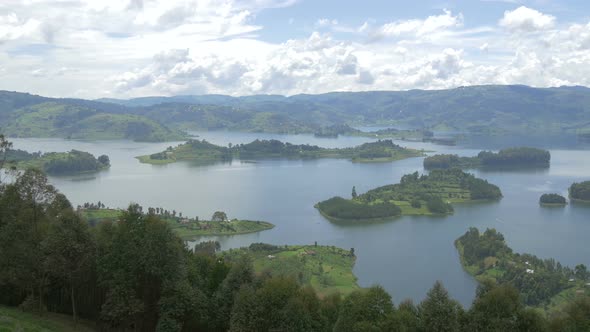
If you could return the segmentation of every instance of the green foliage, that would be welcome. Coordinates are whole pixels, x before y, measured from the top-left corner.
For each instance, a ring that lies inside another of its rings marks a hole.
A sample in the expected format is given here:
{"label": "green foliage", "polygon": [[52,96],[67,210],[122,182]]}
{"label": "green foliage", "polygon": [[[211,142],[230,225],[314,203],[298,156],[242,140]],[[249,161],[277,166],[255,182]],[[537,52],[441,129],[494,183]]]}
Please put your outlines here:
{"label": "green foliage", "polygon": [[540,204],[552,204],[563,205],[567,204],[566,198],[558,194],[552,193],[550,194],[545,194],[541,195],[540,200]]}
{"label": "green foliage", "polygon": [[438,280],[427,294],[426,299],[421,302],[418,308],[418,313],[420,320],[420,326],[423,331],[442,332],[449,332],[458,331],[460,326],[460,317],[462,314],[463,309],[457,301],[451,299],[447,291]]}
{"label": "green foliage", "polygon": [[276,140],[257,140],[252,142],[225,147],[212,144],[204,140],[190,140],[185,143],[158,153],[136,157],[143,163],[159,164],[176,162],[182,160],[203,163],[225,162],[237,158],[244,160],[251,159],[285,158],[292,159],[343,158],[350,159],[356,162],[380,162],[391,161],[423,155],[420,151],[403,148],[388,140],[366,143],[356,147],[346,148],[323,148],[313,145],[303,144],[297,145]]}
{"label": "green foliage", "polygon": [[[324,216],[337,220],[354,220],[390,218],[404,214],[414,214],[416,210],[421,214],[446,214],[453,213],[453,208],[449,202],[462,202],[472,200],[487,200],[498,199],[502,197],[500,189],[496,186],[458,169],[437,170],[432,171],[427,175],[420,175],[416,172],[402,176],[399,184],[388,185],[373,189],[350,200],[339,197],[335,197],[319,203],[316,206]],[[428,210],[422,210],[422,205],[426,206]],[[399,208],[403,206],[408,208]]]}
{"label": "green foliage", "polygon": [[352,200],[348,200],[340,197],[334,197],[332,198],[318,203],[317,207],[323,214],[331,218],[346,220],[362,220],[388,218],[396,217],[401,215],[401,209],[395,204],[388,202],[369,204]]}
{"label": "green foliage", "polygon": [[569,191],[569,197],[575,200],[586,201],[590,201],[590,181],[587,181],[579,183],[574,183],[570,186]]}
{"label": "green foliage", "polygon": [[72,150],[68,152],[63,152],[59,153],[55,152],[43,153],[30,153],[20,150],[7,150],[4,154],[0,154],[0,158],[4,158],[7,164],[17,169],[38,168],[51,175],[60,175],[81,173],[94,172],[110,167],[110,161],[107,155],[101,155],[98,159],[90,153],[76,150]]}
{"label": "green foliage", "polygon": [[[579,265],[576,271],[557,263],[552,259],[543,260],[529,254],[515,254],[506,244],[502,235],[491,228],[480,234],[476,228],[471,228],[468,232],[459,238],[456,242],[462,262],[468,271],[480,280],[489,278],[501,285],[509,284],[517,288],[520,293],[525,304],[531,306],[543,307],[553,305],[552,298],[557,296],[563,291],[570,288],[584,287],[589,276],[584,265]],[[575,271],[579,272],[577,277]],[[574,276],[578,281],[573,280]]]}
{"label": "green foliage", "polygon": [[488,168],[509,167],[548,167],[551,159],[550,152],[545,150],[526,147],[521,147],[517,148],[512,148],[501,150],[497,153],[489,151],[481,151],[476,157],[460,157],[456,155],[448,154],[442,154],[426,157],[423,163],[425,169],[437,169],[460,168],[473,168],[484,167]]}
{"label": "green foliage", "polygon": [[334,327],[334,332],[373,331],[382,331],[387,320],[394,310],[393,304],[390,295],[384,291],[382,287],[374,286],[370,288],[356,291],[347,296],[341,305],[339,317]]}

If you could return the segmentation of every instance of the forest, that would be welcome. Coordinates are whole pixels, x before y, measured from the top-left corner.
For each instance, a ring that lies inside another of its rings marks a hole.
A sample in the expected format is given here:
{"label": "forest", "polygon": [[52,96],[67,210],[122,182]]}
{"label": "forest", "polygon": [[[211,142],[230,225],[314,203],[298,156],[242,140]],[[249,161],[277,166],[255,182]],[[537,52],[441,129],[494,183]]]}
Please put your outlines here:
{"label": "forest", "polygon": [[564,205],[568,204],[566,198],[558,194],[554,193],[550,193],[550,194],[542,194],[539,200],[540,204],[545,205]]}
{"label": "forest", "polygon": [[570,186],[569,190],[569,194],[570,198],[574,200],[581,201],[590,202],[590,181],[583,181],[585,182],[578,183],[574,183]]}
{"label": "forest", "polygon": [[489,151],[480,151],[477,156],[471,157],[460,157],[456,155],[448,154],[442,154],[426,157],[423,163],[425,169],[444,169],[456,167],[464,169],[484,167],[487,168],[502,168],[519,167],[517,168],[530,167],[536,168],[543,167],[549,167],[551,156],[549,151],[535,148],[525,147],[520,147],[516,148],[510,148],[501,150],[497,153]]}
{"label": "forest", "polygon": [[6,149],[8,150],[0,152],[0,159],[3,160],[8,168],[18,169],[37,168],[42,170],[49,175],[65,175],[81,173],[95,172],[110,167],[110,158],[106,155],[102,155],[97,158],[93,155],[87,152],[76,150],[72,150],[68,152],[49,152],[45,153],[37,152],[31,153],[21,150]]}

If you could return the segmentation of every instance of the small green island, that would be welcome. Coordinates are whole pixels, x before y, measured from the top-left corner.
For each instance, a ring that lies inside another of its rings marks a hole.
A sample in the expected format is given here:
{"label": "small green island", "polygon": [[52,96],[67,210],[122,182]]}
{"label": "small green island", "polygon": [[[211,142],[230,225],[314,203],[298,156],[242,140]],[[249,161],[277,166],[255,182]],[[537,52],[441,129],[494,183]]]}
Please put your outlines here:
{"label": "small green island", "polygon": [[577,202],[586,203],[590,203],[590,181],[583,181],[585,182],[578,183],[574,183],[570,186],[569,191],[569,196],[572,201]]}
{"label": "small green island", "polygon": [[255,243],[246,248],[232,249],[222,252],[218,255],[225,260],[232,262],[241,260],[246,256],[252,260],[255,273],[259,275],[266,275],[290,277],[296,280],[301,284],[312,286],[321,297],[336,293],[346,295],[359,288],[356,278],[352,271],[356,258],[353,249],[347,250],[331,246],[309,245],[301,245],[279,246],[261,243]]}
{"label": "small green island", "polygon": [[189,141],[161,152],[137,157],[141,163],[156,164],[166,164],[181,161],[189,161],[201,164],[207,164],[219,162],[226,162],[235,159],[245,160],[272,159],[282,158],[287,159],[304,159],[337,158],[349,159],[354,162],[388,162],[413,157],[424,156],[423,151],[404,148],[398,145],[394,144],[392,140],[382,140],[366,143],[352,148],[324,148],[308,144],[297,145],[276,140],[256,140],[250,143],[235,145],[230,144],[226,147],[213,144],[204,140],[189,140]]}
{"label": "small green island", "polygon": [[489,283],[496,284],[510,284],[518,289],[525,304],[546,313],[558,312],[574,300],[576,296],[585,294],[589,291],[587,285],[590,274],[585,265],[581,264],[572,269],[557,262],[553,259],[541,259],[533,255],[515,253],[507,245],[502,234],[493,229],[487,229],[482,235],[476,227],[471,229],[455,241],[455,245],[459,253],[462,264],[465,270],[483,284]]}
{"label": "small green island", "polygon": [[452,154],[440,154],[427,157],[424,160],[423,165],[425,169],[437,169],[460,168],[464,169],[487,168],[546,168],[550,166],[550,162],[551,156],[549,151],[535,148],[525,147],[515,147],[501,150],[497,153],[489,151],[481,151],[477,156],[471,157],[462,157]]}
{"label": "small green island", "polygon": [[314,134],[315,137],[324,138],[337,138],[340,136],[349,136],[364,137],[380,139],[392,139],[415,142],[429,142],[442,145],[456,145],[456,139],[451,137],[434,137],[434,133],[427,129],[404,129],[388,128],[371,131],[364,131],[353,128],[346,124],[337,124],[331,126],[319,128]]}
{"label": "small green island", "polygon": [[[190,240],[202,236],[214,236],[233,235],[253,233],[271,229],[275,226],[270,223],[262,221],[239,220],[235,219],[229,220],[225,212],[221,211],[215,212],[210,220],[201,220],[197,217],[193,218],[189,218],[175,211],[171,211],[160,208],[148,208],[147,214],[157,215],[163,220],[168,223],[172,230],[181,238],[185,240]],[[87,203],[77,209],[78,213],[91,224],[94,225],[104,221],[115,221],[119,219],[124,210],[107,208],[99,201],[97,204]]]}
{"label": "small green island", "polygon": [[36,168],[41,170],[50,175],[66,175],[97,172],[106,169],[110,168],[110,158],[106,155],[102,155],[97,158],[93,155],[87,152],[75,150],[67,152],[30,153],[25,150],[8,150],[4,153],[0,155],[0,159],[5,160],[6,166],[8,168],[24,170],[30,168]]}
{"label": "small green island", "polygon": [[386,185],[369,191],[358,196],[353,186],[352,199],[347,199],[340,197],[334,197],[316,204],[315,206],[323,216],[332,221],[373,221],[386,220],[403,215],[441,215],[452,214],[454,211],[451,203],[455,203],[485,200],[496,200],[502,198],[502,193],[498,187],[459,169],[447,169],[443,170],[433,170],[427,175],[421,175],[417,172],[403,176],[398,184]]}
{"label": "small green island", "polygon": [[549,193],[551,194],[544,194],[540,196],[539,202],[541,206],[554,207],[562,207],[568,204],[566,198],[558,194],[554,193]]}

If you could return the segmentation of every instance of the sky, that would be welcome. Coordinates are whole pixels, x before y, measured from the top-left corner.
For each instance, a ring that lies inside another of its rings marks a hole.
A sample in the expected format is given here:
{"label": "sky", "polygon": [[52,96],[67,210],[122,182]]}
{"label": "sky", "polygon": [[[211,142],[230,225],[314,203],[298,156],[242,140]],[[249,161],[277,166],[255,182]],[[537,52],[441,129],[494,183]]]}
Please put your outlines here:
{"label": "sky", "polygon": [[570,85],[590,86],[590,0],[435,0],[413,1],[379,0],[166,0],[0,0],[0,90],[21,91],[53,97],[100,98],[129,98],[154,95],[223,94],[231,95],[323,93],[333,91],[439,89],[488,84],[522,84],[539,87]]}

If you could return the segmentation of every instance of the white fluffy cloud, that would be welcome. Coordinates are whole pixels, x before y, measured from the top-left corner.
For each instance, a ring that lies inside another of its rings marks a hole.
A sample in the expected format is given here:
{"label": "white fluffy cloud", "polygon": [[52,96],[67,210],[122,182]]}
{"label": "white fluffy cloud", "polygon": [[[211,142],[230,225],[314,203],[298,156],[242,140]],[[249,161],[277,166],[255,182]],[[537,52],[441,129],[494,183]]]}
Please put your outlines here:
{"label": "white fluffy cloud", "polygon": [[[420,18],[346,25],[341,19],[322,18],[309,21],[307,36],[275,42],[263,40],[259,35],[266,28],[255,19],[265,9],[294,5],[297,0],[189,0],[183,1],[143,0],[56,0],[0,1],[0,89],[27,91],[52,96],[103,97],[131,97],[153,95],[218,93],[236,95],[267,93],[290,94],[353,90],[438,89],[477,84],[527,84],[535,86],[590,85],[590,22],[558,24],[556,17],[523,6],[499,15],[494,26],[465,26],[468,19],[461,13],[444,10],[437,14]],[[293,20],[292,25],[300,24],[298,20]]]}
{"label": "white fluffy cloud", "polygon": [[529,32],[547,29],[553,27],[555,22],[555,17],[550,15],[544,14],[536,10],[523,6],[522,6],[514,10],[505,12],[503,18],[499,21],[499,25],[513,31],[522,31]]}

